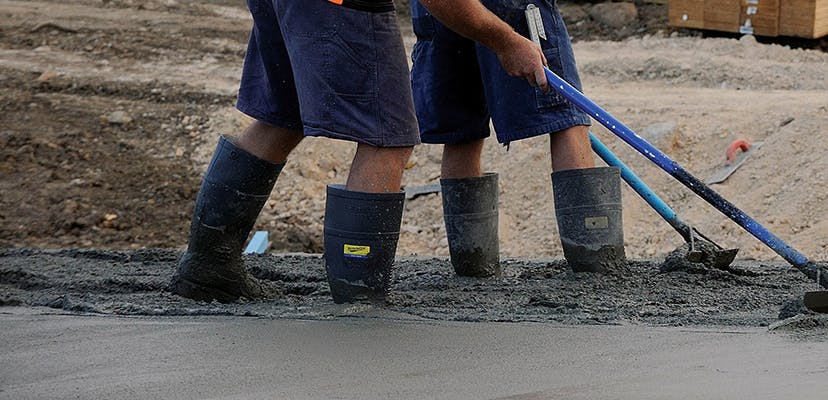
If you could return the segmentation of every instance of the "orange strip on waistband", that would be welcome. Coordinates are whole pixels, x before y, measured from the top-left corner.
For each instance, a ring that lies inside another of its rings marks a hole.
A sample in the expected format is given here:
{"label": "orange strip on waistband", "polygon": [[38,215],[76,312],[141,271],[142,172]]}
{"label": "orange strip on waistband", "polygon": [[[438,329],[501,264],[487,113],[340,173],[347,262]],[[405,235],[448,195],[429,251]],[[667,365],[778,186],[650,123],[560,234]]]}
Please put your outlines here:
{"label": "orange strip on waistband", "polygon": [[343,1],[344,0],[327,0],[330,2],[338,5],[342,5]]}

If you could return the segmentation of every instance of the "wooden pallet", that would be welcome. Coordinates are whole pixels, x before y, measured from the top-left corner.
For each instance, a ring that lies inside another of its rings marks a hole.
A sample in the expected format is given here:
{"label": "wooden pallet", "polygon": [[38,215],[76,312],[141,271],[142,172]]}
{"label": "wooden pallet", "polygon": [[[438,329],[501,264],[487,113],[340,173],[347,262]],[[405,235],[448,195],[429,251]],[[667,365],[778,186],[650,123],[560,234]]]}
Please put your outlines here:
{"label": "wooden pallet", "polygon": [[828,0],[782,0],[780,10],[780,35],[789,36],[794,36],[810,38],[819,38],[828,35]]}
{"label": "wooden pallet", "polygon": [[818,38],[828,35],[828,0],[670,0],[668,10],[669,21],[672,26],[701,29],[706,29],[739,33],[750,33],[762,36],[794,36],[808,38]]}

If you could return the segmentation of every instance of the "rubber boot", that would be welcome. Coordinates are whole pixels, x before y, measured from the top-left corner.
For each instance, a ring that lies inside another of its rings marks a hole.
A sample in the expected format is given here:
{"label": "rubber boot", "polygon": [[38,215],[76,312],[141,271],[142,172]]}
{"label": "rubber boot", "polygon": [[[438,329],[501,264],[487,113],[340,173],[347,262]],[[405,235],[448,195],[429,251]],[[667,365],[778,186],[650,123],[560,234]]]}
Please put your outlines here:
{"label": "rubber boot", "polygon": [[392,270],[399,234],[405,193],[365,193],[345,190],[344,185],[328,185],[324,225],[324,255],[328,281],[334,302],[341,303],[367,300],[380,302],[384,301],[392,281]]}
{"label": "rubber boot", "polygon": [[494,173],[486,173],[480,177],[452,179],[441,179],[442,204],[451,262],[457,275],[475,277],[486,277],[500,274],[498,230],[498,175]]}
{"label": "rubber boot", "polygon": [[620,170],[615,167],[591,168],[560,171],[552,173],[554,200],[558,227],[565,257],[571,269],[576,272],[603,272],[623,266],[626,261],[625,257],[622,220],[622,208],[620,182]]}
{"label": "rubber boot", "polygon": [[197,300],[231,302],[243,297],[250,299],[262,297],[263,293],[261,285],[249,275],[242,263],[241,254],[245,241],[270,193],[284,164],[276,164],[260,159],[236,146],[223,135],[219,140],[218,146],[204,178],[196,203],[192,221],[188,249],[179,262],[177,271],[172,280],[170,290],[179,295]]}

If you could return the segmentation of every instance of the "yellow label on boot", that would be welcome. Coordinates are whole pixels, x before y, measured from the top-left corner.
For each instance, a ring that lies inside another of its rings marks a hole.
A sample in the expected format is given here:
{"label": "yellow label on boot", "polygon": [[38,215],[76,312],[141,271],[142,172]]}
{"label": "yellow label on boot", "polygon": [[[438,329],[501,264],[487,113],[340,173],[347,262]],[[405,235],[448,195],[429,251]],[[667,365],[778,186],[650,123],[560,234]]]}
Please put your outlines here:
{"label": "yellow label on boot", "polygon": [[369,246],[344,244],[344,256],[361,257],[367,257],[370,253],[371,250]]}

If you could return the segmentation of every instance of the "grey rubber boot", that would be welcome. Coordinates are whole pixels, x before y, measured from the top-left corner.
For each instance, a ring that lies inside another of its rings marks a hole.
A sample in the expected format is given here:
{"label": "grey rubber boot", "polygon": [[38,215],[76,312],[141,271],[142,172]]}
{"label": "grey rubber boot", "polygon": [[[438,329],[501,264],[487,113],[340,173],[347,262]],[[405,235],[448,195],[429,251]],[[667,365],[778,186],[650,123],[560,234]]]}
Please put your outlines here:
{"label": "grey rubber boot", "polygon": [[243,265],[241,255],[244,244],[284,165],[276,164],[260,159],[236,146],[222,135],[204,178],[196,203],[192,220],[188,248],[180,260],[169,290],[179,295],[197,300],[231,302],[243,297],[250,299],[262,297],[264,293],[260,283],[250,276]]}
{"label": "grey rubber boot", "polygon": [[624,247],[620,179],[620,169],[613,167],[591,168],[560,171],[552,173],[553,192],[558,227],[565,257],[572,270],[576,272],[604,272],[624,265],[626,261]]}
{"label": "grey rubber boot", "polygon": [[486,277],[500,274],[498,228],[498,175],[494,173],[486,173],[480,177],[452,179],[441,179],[442,204],[451,261],[456,273],[461,276]]}
{"label": "grey rubber boot", "polygon": [[393,278],[393,264],[399,236],[405,193],[369,193],[349,191],[342,185],[328,185],[324,225],[324,256],[327,275],[333,300],[337,303],[342,303],[366,300],[382,302],[386,297]]}

